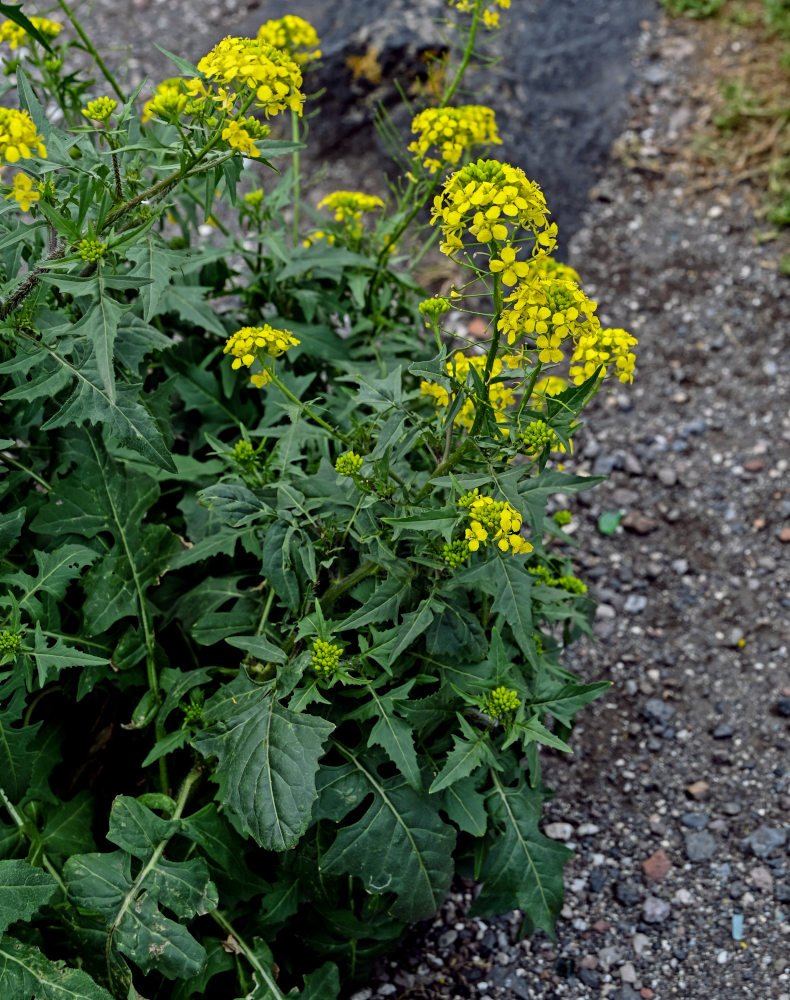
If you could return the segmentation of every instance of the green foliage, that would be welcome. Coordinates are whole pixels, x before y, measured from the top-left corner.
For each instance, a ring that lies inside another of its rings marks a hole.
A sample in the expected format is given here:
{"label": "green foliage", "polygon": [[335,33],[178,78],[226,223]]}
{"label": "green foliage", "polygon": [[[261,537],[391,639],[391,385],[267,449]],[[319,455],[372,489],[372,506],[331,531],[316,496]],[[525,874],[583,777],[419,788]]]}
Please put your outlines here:
{"label": "green foliage", "polygon": [[[113,99],[65,69],[70,49],[55,29],[0,6],[31,55],[16,72],[26,149],[0,138],[0,153],[18,171],[0,206],[0,371],[4,376],[0,540],[0,996],[126,1000],[135,995],[174,1000],[200,996],[333,1000],[411,923],[439,909],[459,868],[482,882],[475,912],[488,915],[521,906],[528,926],[554,933],[568,851],[541,835],[540,747],[566,753],[574,715],[607,686],[583,683],[560,664],[563,650],[588,627],[592,609],[568,555],[570,540],[546,506],[596,483],[561,470],[584,407],[608,374],[630,382],[634,340],[622,330],[603,331],[573,272],[547,257],[555,238],[538,188],[510,166],[468,161],[479,136],[422,161],[429,139],[387,197],[337,191],[320,211],[300,202],[299,142],[277,139],[247,112],[292,113],[292,135],[299,136],[300,70],[285,52],[225,41],[195,68],[173,55],[182,79],[161,85],[144,115],[93,52]],[[500,191],[509,210],[485,238],[472,217],[462,227],[439,184],[454,167],[515,184]],[[432,240],[409,227],[436,195],[444,251],[468,272],[456,293],[421,311],[417,264]],[[441,312],[479,292],[491,306],[486,354],[448,353]],[[242,55],[246,66],[280,66],[288,93],[238,83],[233,70]],[[442,99],[453,96],[474,49],[469,18],[459,24],[460,60]],[[63,112],[56,126],[43,112],[54,100]],[[275,176],[271,162],[286,155],[291,163]]]}

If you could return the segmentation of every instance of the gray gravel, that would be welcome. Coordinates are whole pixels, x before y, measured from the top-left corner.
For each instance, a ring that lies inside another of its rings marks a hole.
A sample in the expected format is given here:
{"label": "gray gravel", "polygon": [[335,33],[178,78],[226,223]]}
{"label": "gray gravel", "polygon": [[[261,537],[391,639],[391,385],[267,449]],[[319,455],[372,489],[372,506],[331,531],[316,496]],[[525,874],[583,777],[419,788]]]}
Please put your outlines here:
{"label": "gray gravel", "polygon": [[[475,887],[460,886],[439,918],[419,927],[394,961],[383,962],[364,996],[599,1000],[790,1000],[790,760],[790,486],[790,280],[776,268],[789,240],[759,243],[763,229],[746,190],[701,187],[678,152],[699,109],[690,107],[686,82],[699,68],[699,27],[691,22],[660,22],[644,30],[636,56],[637,77],[630,120],[570,247],[570,257],[608,324],[625,327],[640,337],[639,370],[634,385],[603,394],[594,401],[569,470],[592,473],[611,469],[608,483],[559,505],[571,508],[580,569],[599,602],[595,641],[577,646],[567,664],[588,680],[612,679],[610,694],[579,715],[572,758],[546,754],[546,779],[559,793],[548,805],[545,831],[558,830],[577,854],[567,869],[567,898],[553,943],[541,934],[517,942],[518,913],[495,920],[464,920],[461,914]],[[596,521],[607,510],[626,514],[614,536],[601,536]],[[443,946],[448,925],[457,935]]]}

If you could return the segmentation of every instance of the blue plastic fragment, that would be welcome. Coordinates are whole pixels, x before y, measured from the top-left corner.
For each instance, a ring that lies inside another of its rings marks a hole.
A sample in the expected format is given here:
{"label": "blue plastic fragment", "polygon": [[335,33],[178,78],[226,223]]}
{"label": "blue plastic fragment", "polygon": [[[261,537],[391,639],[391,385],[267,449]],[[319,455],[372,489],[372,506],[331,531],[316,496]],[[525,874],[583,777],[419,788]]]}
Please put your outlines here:
{"label": "blue plastic fragment", "polygon": [[732,916],[732,936],[734,940],[741,940],[743,936],[743,914],[734,913]]}

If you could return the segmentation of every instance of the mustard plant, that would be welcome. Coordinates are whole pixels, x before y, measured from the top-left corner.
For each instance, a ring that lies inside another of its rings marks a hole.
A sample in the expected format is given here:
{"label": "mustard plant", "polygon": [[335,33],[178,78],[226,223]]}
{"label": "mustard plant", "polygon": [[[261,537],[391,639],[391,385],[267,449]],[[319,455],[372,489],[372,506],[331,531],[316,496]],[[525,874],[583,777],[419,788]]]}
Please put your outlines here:
{"label": "mustard plant", "polygon": [[[586,403],[607,379],[631,382],[636,341],[621,329],[603,330],[575,272],[550,257],[557,235],[539,185],[515,166],[477,156],[498,139],[492,111],[479,105],[450,106],[483,29],[495,30],[508,1],[454,0],[447,13],[463,41],[432,104],[415,110],[415,131],[400,141],[410,169],[390,192],[340,191],[297,212],[304,59],[317,58],[320,40],[298,17],[265,24],[256,38],[223,38],[194,65],[173,54],[174,76],[145,93],[125,94],[64,2],[71,34],[13,8],[0,29],[20,105],[0,112],[4,199],[0,204],[0,372],[4,376],[0,545],[0,992],[4,996],[182,1000],[194,996],[332,1000],[412,923],[436,913],[458,871],[481,882],[472,912],[485,916],[521,907],[525,928],[554,932],[569,850],[541,834],[541,750],[566,752],[574,715],[607,686],[578,679],[562,663],[563,649],[588,628],[592,605],[572,568],[565,517],[546,515],[548,498],[589,488],[594,481],[561,470]],[[445,296],[428,297],[417,280],[408,234],[426,205],[437,237],[462,276]],[[488,337],[467,344],[443,324],[483,304]],[[67,67],[72,43],[92,53],[103,82],[92,84]],[[60,104],[60,125],[44,111]]]}

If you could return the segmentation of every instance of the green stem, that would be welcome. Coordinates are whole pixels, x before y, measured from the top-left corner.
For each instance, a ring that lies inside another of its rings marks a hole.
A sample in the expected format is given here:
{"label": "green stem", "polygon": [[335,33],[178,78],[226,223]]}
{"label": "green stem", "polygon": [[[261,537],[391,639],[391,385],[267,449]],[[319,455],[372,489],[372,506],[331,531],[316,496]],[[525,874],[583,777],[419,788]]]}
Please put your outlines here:
{"label": "green stem", "polygon": [[13,466],[26,473],[37,482],[48,492],[52,489],[51,485],[32,470],[17,460],[10,457],[6,452],[0,453],[0,461]]}
{"label": "green stem", "polygon": [[414,499],[413,503],[416,504],[428,494],[432,488],[431,484],[433,480],[447,473],[453,469],[473,444],[471,435],[466,437],[456,450],[447,458],[438,464]]}
{"label": "green stem", "polygon": [[339,579],[327,589],[320,599],[322,609],[326,608],[340,596],[354,586],[359,582],[372,574],[378,569],[378,564],[373,561],[366,561],[350,573]]}
{"label": "green stem", "polygon": [[67,16],[83,43],[87,51],[91,54],[102,73],[122,103],[125,103],[126,97],[123,91],[118,84],[113,75],[107,67],[101,57],[99,53],[86,34],[83,28],[70,9],[65,0],[57,0],[59,6]]}
{"label": "green stem", "polygon": [[[33,841],[27,831],[27,822],[19,813],[6,794],[3,788],[0,788],[0,799],[5,807],[7,812],[22,834],[32,845]],[[38,847],[38,855],[40,858],[43,866],[52,876],[58,884],[65,898],[67,896],[67,891],[60,875],[46,855],[42,848]]]}
{"label": "green stem", "polygon": [[[161,858],[166,846],[178,830],[179,826],[178,822],[173,822],[167,835],[160,840],[149,859],[143,866],[137,877],[126,895],[108,931],[105,952],[108,977],[112,981],[111,957],[113,936],[143,883]],[[171,820],[178,821],[182,814],[193,786],[199,779],[203,768],[195,767],[187,776],[182,785]]]}
{"label": "green stem", "polygon": [[[503,308],[502,276],[500,271],[493,274],[494,280],[493,296],[494,304],[493,329],[492,338],[486,361],[483,377],[483,399],[475,398],[476,409],[475,418],[469,434],[470,438],[474,438],[479,433],[489,398],[489,388],[491,376],[500,341],[499,321]],[[495,244],[492,250],[492,256],[500,250]]]}
{"label": "green stem", "polygon": [[291,401],[299,406],[310,419],[326,430],[334,437],[348,447],[352,447],[352,440],[341,431],[334,427],[322,418],[310,407],[298,399],[282,382],[273,372],[270,372],[271,382],[276,385],[285,396]]}
{"label": "green stem", "polygon": [[472,22],[461,62],[453,80],[450,86],[444,95],[439,105],[440,109],[445,107],[453,97],[460,84],[471,59],[474,49],[477,32],[479,26],[480,12],[482,0],[476,0],[472,16]]}
{"label": "green stem", "polygon": [[210,915],[221,928],[231,937],[241,950],[249,963],[265,984],[274,1000],[285,1000],[285,996],[279,989],[273,976],[257,958],[252,949],[238,933],[228,919],[218,910],[213,910]]}
{"label": "green stem", "polygon": [[[298,245],[299,233],[300,207],[300,152],[297,148],[292,154],[292,167],[293,175],[292,198],[293,207],[292,230],[292,239],[294,247]],[[299,116],[292,108],[291,113],[291,134],[294,142],[299,142]]]}

